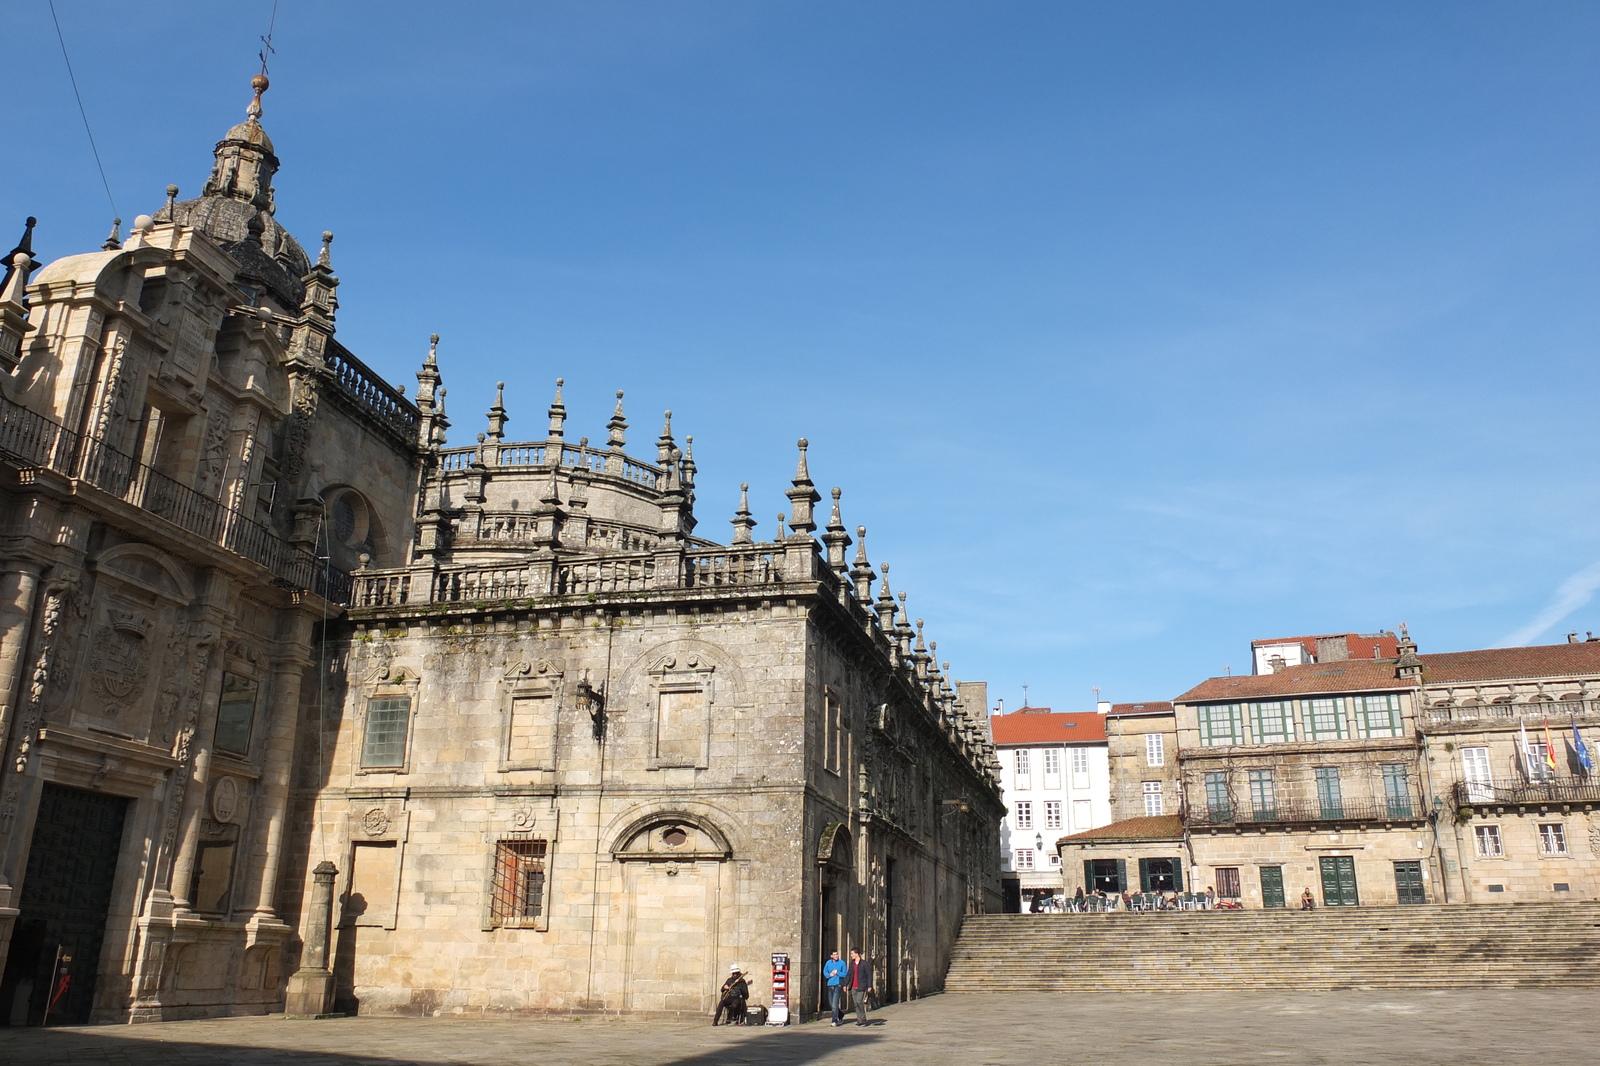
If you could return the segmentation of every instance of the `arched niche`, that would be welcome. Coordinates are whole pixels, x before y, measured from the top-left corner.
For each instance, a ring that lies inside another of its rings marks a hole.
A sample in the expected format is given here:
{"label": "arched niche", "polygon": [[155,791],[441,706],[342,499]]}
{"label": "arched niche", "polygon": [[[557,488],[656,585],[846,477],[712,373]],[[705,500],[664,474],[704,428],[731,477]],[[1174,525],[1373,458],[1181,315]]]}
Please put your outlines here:
{"label": "arched niche", "polygon": [[98,573],[103,573],[177,604],[186,605],[195,599],[194,586],[180,567],[166,554],[148,545],[128,543],[112,547],[101,552],[89,562],[90,568]]}
{"label": "arched niche", "polygon": [[684,810],[659,810],[635,818],[614,838],[611,850],[616,861],[676,862],[725,861],[732,857],[733,849],[727,837],[718,826],[701,814]]}

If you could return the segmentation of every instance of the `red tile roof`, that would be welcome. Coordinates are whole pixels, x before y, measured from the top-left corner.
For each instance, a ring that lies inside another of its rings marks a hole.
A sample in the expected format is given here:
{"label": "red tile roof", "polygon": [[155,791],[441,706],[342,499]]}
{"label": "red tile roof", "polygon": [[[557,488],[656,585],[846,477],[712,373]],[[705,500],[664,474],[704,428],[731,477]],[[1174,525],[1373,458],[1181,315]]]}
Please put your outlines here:
{"label": "red tile roof", "polygon": [[1238,700],[1275,696],[1287,696],[1336,692],[1402,690],[1416,687],[1412,681],[1397,679],[1395,660],[1350,659],[1331,663],[1315,663],[1287,667],[1275,673],[1210,678],[1177,697],[1174,702],[1187,703]]}
{"label": "red tile roof", "polygon": [[[1391,691],[1415,688],[1413,681],[1395,677],[1396,660],[1349,659],[1337,662],[1290,666],[1272,674],[1210,678],[1176,698],[1175,702],[1194,703],[1357,691]],[[1600,675],[1600,641],[1419,655],[1427,685],[1461,684],[1508,679],[1557,678]]]}
{"label": "red tile roof", "polygon": [[1095,841],[1125,841],[1182,839],[1182,827],[1180,815],[1145,816],[1121,820],[1101,827],[1084,831],[1060,838],[1057,845]]}
{"label": "red tile roof", "polygon": [[1031,710],[1026,713],[1020,711],[990,717],[993,739],[997,746],[1082,743],[1106,741],[1104,717],[1096,713],[1053,713]]}
{"label": "red tile roof", "polygon": [[1490,680],[1502,678],[1537,678],[1600,674],[1600,642],[1585,642],[1420,655],[1424,668],[1424,679],[1427,684],[1447,684]]}
{"label": "red tile roof", "polygon": [[1318,640],[1340,637],[1345,638],[1349,656],[1361,658],[1373,658],[1372,652],[1375,645],[1379,650],[1378,658],[1395,658],[1398,654],[1398,636],[1392,632],[1383,632],[1372,634],[1363,634],[1354,632],[1261,639],[1251,641],[1252,649],[1273,645],[1300,643],[1309,657],[1316,657]]}
{"label": "red tile roof", "polygon": [[1153,700],[1136,703],[1117,703],[1112,705],[1108,716],[1150,714],[1155,713],[1171,713],[1173,704],[1169,701],[1160,701]]}

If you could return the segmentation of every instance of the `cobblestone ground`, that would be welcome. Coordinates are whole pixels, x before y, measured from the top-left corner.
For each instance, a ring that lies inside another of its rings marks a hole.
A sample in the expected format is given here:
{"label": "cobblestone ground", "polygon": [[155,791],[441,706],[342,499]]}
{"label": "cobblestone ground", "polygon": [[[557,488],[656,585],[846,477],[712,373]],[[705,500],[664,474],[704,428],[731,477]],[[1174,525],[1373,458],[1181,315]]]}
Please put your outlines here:
{"label": "cobblestone ground", "polygon": [[1479,992],[1096,995],[945,995],[885,1008],[867,1029],[813,1023],[784,1029],[747,1029],[605,1020],[441,1020],[362,1018],[296,1022],[273,1017],[71,1029],[0,1029],[0,1063],[13,1066],[118,1064],[122,1066],[386,1066],[448,1064],[467,1066],[721,1066],[727,1064],[862,1066],[909,1062],[919,1066],[1078,1063],[1106,1066],[1269,1063],[1320,1064],[1555,1064],[1596,1062],[1588,1035],[1596,994],[1591,991],[1487,991]]}

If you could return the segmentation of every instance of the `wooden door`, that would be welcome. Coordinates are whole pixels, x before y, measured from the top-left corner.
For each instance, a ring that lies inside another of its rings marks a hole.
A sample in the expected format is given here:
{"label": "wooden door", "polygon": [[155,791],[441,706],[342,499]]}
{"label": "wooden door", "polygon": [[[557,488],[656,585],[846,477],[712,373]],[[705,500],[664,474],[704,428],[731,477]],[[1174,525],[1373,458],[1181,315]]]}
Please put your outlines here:
{"label": "wooden door", "polygon": [[1357,906],[1359,902],[1356,879],[1354,858],[1350,856],[1325,856],[1320,859],[1321,876],[1325,906]]}

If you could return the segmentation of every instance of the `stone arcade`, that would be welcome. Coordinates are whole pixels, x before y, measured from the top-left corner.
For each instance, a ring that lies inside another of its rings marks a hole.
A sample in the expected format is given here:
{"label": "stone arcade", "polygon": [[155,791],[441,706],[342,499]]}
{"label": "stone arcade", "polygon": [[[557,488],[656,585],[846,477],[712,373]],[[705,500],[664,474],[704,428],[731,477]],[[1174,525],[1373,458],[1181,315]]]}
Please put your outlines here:
{"label": "stone arcade", "polygon": [[953,682],[896,597],[841,521],[838,489],[820,536],[804,444],[777,535],[759,543],[743,496],[727,548],[695,536],[695,462],[666,424],[650,462],[628,456],[621,393],[603,446],[567,442],[559,382],[543,440],[509,444],[500,394],[475,447],[450,448],[436,346],[423,365],[414,404],[337,342],[329,233],[314,261],[275,219],[273,144],[260,125],[262,76],[245,120],[227,132],[202,195],[137,219],[128,240],[38,266],[29,232],[8,257],[0,305],[0,1023],[82,1022],[268,1012],[327,1009],[404,1012],[705,1011],[730,964],[754,971],[759,1002],[773,951],[791,956],[793,1008],[816,1011],[820,960],[827,949],[861,947],[876,960],[887,1000],[938,990],[963,914],[998,909],[999,794],[983,684]]}

